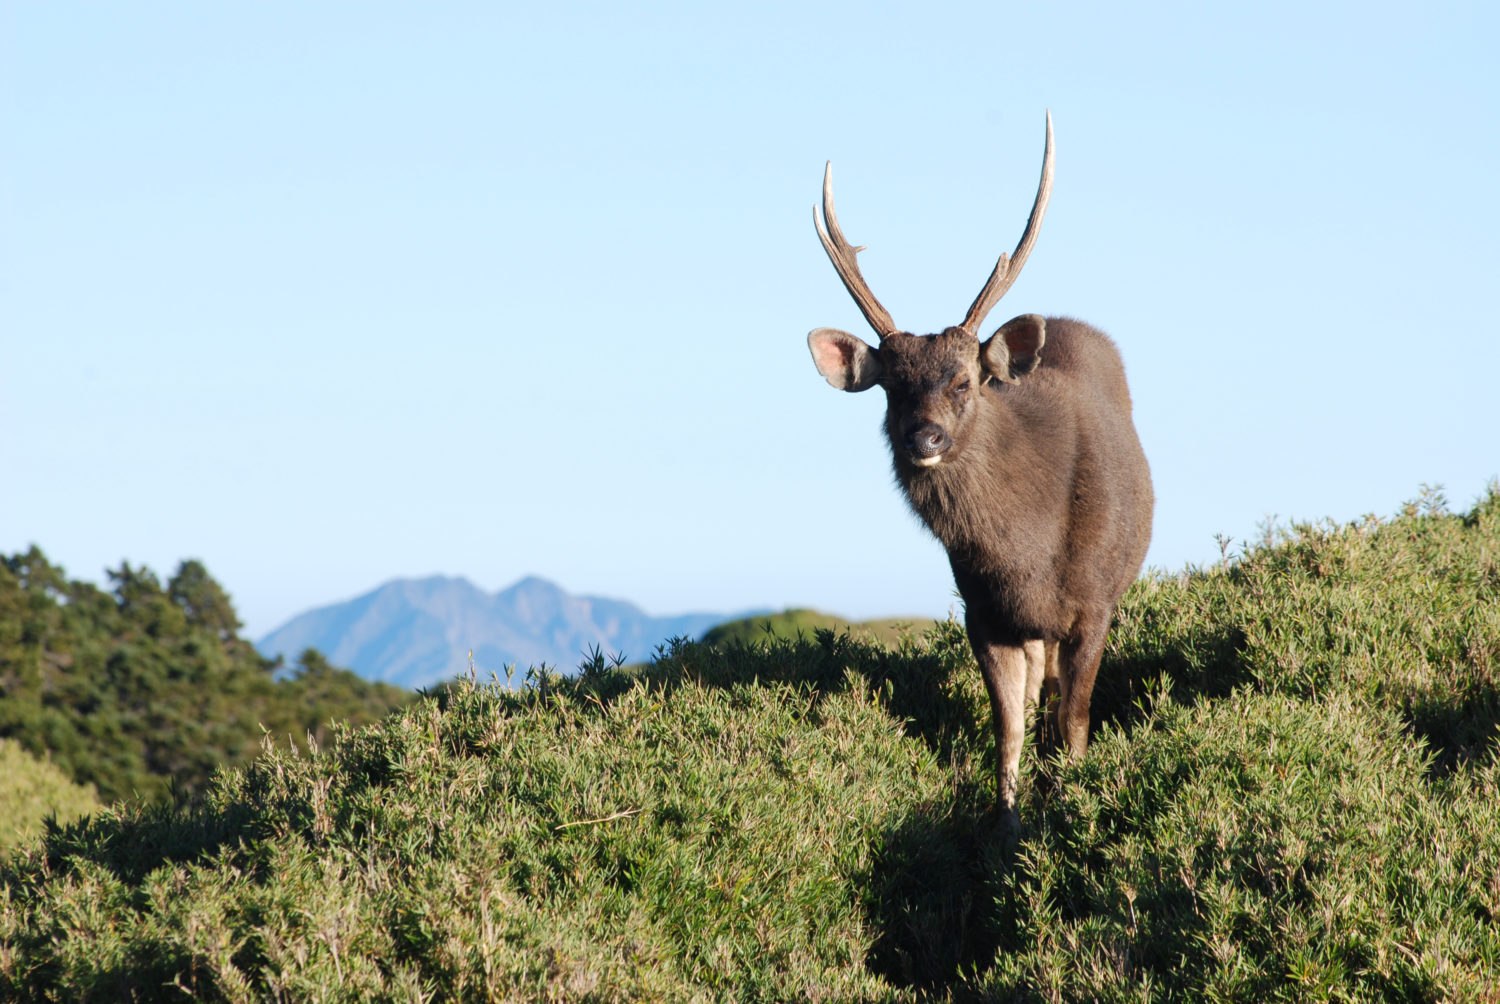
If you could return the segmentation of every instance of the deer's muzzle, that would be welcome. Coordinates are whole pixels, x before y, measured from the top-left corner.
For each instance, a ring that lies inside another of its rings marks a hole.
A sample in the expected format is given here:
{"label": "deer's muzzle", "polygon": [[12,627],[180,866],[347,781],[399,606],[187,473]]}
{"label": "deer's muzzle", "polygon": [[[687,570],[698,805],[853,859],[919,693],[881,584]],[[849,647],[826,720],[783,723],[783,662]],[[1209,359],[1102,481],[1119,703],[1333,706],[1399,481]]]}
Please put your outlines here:
{"label": "deer's muzzle", "polygon": [[934,423],[927,423],[909,432],[906,438],[906,446],[914,463],[920,466],[931,466],[940,462],[944,454],[952,447],[952,439],[941,425]]}

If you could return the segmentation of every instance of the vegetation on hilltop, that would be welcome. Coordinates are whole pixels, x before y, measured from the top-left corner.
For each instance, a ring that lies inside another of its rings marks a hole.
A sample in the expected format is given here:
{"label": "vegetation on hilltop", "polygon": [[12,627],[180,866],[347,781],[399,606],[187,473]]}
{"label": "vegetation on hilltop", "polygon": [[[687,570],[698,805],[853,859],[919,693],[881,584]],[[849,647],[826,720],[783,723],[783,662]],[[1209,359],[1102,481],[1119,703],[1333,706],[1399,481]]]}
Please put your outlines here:
{"label": "vegetation on hilltop", "polygon": [[933,620],[922,618],[894,618],[865,621],[852,621],[811,609],[795,608],[775,613],[732,620],[710,629],[700,638],[705,644],[722,645],[730,642],[753,643],[771,637],[784,638],[811,637],[820,630],[844,633],[890,645],[897,645],[906,637],[920,635],[933,625]]}
{"label": "vegetation on hilltop", "polygon": [[67,823],[99,808],[97,796],[92,787],[77,785],[49,761],[32,756],[10,739],[0,739],[0,857],[12,848],[40,836],[48,818]]}
{"label": "vegetation on hilltop", "polygon": [[458,685],[374,726],[342,729],[311,751],[270,744],[250,765],[219,774],[195,802],[115,807],[63,828],[0,868],[0,999],[535,999],[942,1000],[1485,1000],[1500,983],[1500,679],[1500,488],[1458,516],[1431,493],[1391,521],[1293,527],[1214,567],[1146,578],[1126,595],[1095,694],[1100,725],[1084,762],[1025,765],[1020,838],[1009,844],[995,831],[989,710],[960,629],[949,622],[889,649],[844,634],[674,645],[652,664],[628,671],[596,658],[573,680],[535,672],[524,690]]}
{"label": "vegetation on hilltop", "polygon": [[228,596],[199,561],[184,561],[164,586],[151,570],[124,564],[109,573],[111,590],[69,579],[34,546],[29,551],[0,559],[0,737],[9,737],[33,755],[45,756],[77,783],[92,785],[104,800],[132,797],[161,800],[174,788],[183,795],[198,790],[221,764],[241,764],[257,753],[263,729],[278,735],[327,737],[330,721],[372,722],[413,698],[409,692],[363,681],[350,672],[330,667],[318,653],[309,650],[294,673],[278,680],[279,663],[263,659],[238,632],[241,626]]}

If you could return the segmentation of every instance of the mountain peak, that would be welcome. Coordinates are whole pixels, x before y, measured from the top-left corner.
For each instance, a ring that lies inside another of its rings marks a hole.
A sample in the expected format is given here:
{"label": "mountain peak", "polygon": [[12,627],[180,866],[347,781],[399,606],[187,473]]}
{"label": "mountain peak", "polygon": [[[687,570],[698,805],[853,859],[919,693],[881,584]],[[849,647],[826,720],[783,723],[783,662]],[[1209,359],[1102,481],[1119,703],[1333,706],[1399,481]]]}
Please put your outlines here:
{"label": "mountain peak", "polygon": [[633,660],[646,659],[666,638],[697,637],[715,625],[747,614],[694,613],[654,618],[626,601],[574,595],[544,577],[529,575],[491,595],[461,576],[433,576],[393,579],[356,598],[300,614],[266,635],[256,645],[264,655],[293,658],[308,647],[320,649],[335,665],[347,666],[363,677],[413,687],[427,686],[466,672],[471,660],[481,675],[508,676],[507,667],[551,666],[571,669],[595,648]]}
{"label": "mountain peak", "polygon": [[548,579],[535,575],[527,575],[497,593],[497,597],[512,594],[538,594],[567,596],[567,592],[560,586]]}
{"label": "mountain peak", "polygon": [[356,599],[392,594],[419,595],[433,595],[456,591],[483,592],[467,578],[435,574],[426,576],[412,577],[399,577],[388,580]]}

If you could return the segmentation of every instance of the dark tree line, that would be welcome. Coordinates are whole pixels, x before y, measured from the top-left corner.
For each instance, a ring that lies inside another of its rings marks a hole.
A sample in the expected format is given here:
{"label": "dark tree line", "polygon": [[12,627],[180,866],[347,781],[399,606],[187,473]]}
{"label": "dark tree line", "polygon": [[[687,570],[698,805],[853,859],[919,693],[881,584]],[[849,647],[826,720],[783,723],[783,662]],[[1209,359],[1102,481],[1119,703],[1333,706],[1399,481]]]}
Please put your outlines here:
{"label": "dark tree line", "polygon": [[228,595],[197,560],[183,561],[164,585],[150,569],[126,564],[108,572],[110,589],[70,580],[35,546],[0,561],[0,737],[12,737],[31,753],[44,754],[76,780],[94,784],[106,801],[131,796],[157,801],[173,792],[192,794],[222,765],[243,763],[258,751],[263,734],[324,739],[336,719],[356,724],[374,721],[413,698],[409,691],[362,680],[351,672],[331,667],[317,651],[305,652],[291,670],[261,656],[239,633],[241,625]]}

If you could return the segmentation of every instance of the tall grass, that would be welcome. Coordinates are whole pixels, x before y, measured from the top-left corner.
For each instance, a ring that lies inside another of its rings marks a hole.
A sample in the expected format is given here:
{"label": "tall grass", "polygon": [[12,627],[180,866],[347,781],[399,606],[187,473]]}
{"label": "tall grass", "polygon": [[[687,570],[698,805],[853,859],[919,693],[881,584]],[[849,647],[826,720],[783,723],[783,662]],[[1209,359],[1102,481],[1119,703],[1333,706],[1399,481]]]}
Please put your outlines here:
{"label": "tall grass", "polygon": [[1467,514],[1451,515],[1431,493],[1391,520],[1287,528],[1213,567],[1143,579],[1123,603],[1096,695],[1099,727],[1087,758],[1075,767],[1026,757],[1020,838],[1007,842],[995,825],[988,707],[960,630],[951,622],[891,648],[837,634],[668,647],[650,665],[627,671],[596,658],[571,680],[538,672],[521,691],[462,682],[372,727],[340,730],[324,749],[274,742],[249,766],[220,773],[200,800],[169,807],[116,806],[50,833],[0,870],[0,999],[267,1000],[1493,1000],[1500,981],[1500,712],[1494,672],[1500,649],[1500,492],[1492,491]]}

